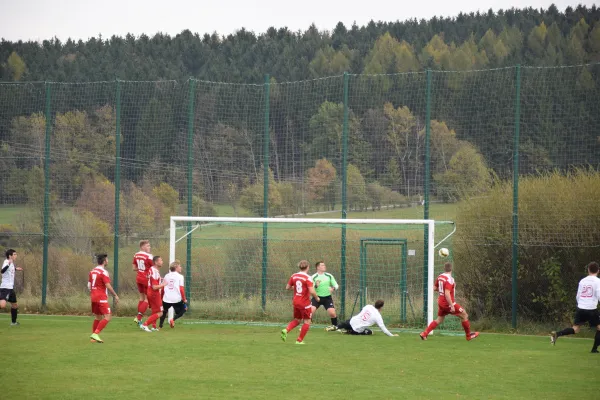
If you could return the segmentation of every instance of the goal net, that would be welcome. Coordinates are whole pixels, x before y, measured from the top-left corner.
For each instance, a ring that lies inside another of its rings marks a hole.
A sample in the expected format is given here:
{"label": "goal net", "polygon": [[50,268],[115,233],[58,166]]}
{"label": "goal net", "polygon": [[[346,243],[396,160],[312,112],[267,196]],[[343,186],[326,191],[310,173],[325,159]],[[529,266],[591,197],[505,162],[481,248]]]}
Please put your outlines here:
{"label": "goal net", "polygon": [[[311,266],[309,275],[316,273],[315,262],[325,262],[327,272],[333,275],[339,286],[332,294],[338,318],[349,318],[360,311],[361,307],[382,298],[386,302],[382,312],[386,325],[398,328],[421,328],[433,319],[436,295],[433,291],[434,279],[449,258],[441,258],[435,248],[450,248],[455,227],[454,222],[427,220],[271,218],[189,217],[172,216],[170,227],[170,262],[179,259],[185,271],[187,290],[194,316],[206,320],[250,321],[259,323],[286,322],[291,318],[291,293],[284,290],[289,277],[298,270],[297,265],[300,260],[308,260]],[[321,308],[312,316],[316,324],[331,324],[326,312]],[[446,324],[446,329],[454,329]]]}

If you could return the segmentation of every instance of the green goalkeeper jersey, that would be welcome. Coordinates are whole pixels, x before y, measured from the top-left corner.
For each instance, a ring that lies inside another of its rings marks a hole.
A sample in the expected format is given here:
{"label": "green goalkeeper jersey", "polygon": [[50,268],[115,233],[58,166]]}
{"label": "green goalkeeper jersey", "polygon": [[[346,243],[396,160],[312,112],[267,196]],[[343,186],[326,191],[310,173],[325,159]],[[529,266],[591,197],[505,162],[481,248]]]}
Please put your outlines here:
{"label": "green goalkeeper jersey", "polygon": [[330,286],[337,290],[338,289],[338,285],[335,279],[330,273],[324,272],[323,274],[315,273],[312,277],[315,287],[316,294],[320,297],[327,296],[331,296]]}

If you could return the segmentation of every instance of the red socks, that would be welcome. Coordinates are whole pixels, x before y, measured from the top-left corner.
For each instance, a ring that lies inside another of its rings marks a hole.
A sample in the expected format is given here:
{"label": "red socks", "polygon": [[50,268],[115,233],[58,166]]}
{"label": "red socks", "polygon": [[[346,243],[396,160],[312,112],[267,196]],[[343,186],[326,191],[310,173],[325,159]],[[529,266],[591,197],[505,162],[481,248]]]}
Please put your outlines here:
{"label": "red socks", "polygon": [[146,321],[143,325],[146,326],[153,324],[155,327],[156,321],[159,317],[158,314],[152,314]]}
{"label": "red socks", "polygon": [[142,319],[144,312],[147,310],[148,306],[148,302],[146,301],[139,301],[138,304],[138,315],[137,317],[138,321]]}
{"label": "red socks", "polygon": [[94,332],[96,334],[98,334],[105,328],[108,323],[109,322],[105,319],[102,319],[100,322],[99,320],[96,328]]}
{"label": "red socks", "polygon": [[436,322],[435,320],[431,322],[425,331],[425,334],[428,335],[438,326],[437,320]]}
{"label": "red socks", "polygon": [[310,324],[304,323],[301,328],[300,333],[300,334],[297,340],[298,342],[302,342],[310,327]]}
{"label": "red socks", "polygon": [[93,323],[93,327],[92,332],[94,333],[96,330],[100,321],[101,320],[94,319]]}
{"label": "red socks", "polygon": [[467,320],[461,322],[462,326],[465,332],[467,337],[469,337],[471,333],[470,328],[470,322]]}
{"label": "red socks", "polygon": [[298,320],[294,319],[288,325],[286,329],[288,333],[289,332],[299,325],[299,324]]}

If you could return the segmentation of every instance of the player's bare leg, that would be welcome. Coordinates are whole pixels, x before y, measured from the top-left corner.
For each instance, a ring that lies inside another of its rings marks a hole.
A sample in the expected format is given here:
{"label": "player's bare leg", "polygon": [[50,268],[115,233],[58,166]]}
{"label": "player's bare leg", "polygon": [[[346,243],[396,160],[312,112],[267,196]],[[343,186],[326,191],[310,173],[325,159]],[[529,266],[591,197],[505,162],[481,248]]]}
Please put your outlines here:
{"label": "player's bare leg", "polygon": [[579,332],[580,330],[580,326],[576,325],[574,325],[570,328],[566,328],[562,330],[557,332],[555,331],[551,332],[550,337],[551,335],[551,344],[555,345],[558,338],[558,337],[563,336],[580,333]]}
{"label": "player's bare leg", "polygon": [[[332,308],[327,309],[328,316],[330,317],[331,321],[331,327],[337,328],[337,325],[338,323],[336,311],[334,307],[330,307]],[[332,330],[337,330],[335,329],[329,329]]]}
{"label": "player's bare leg", "polygon": [[438,316],[436,320],[432,321],[428,326],[425,331],[421,332],[419,335],[422,340],[427,340],[428,335],[439,325],[442,324],[445,318],[444,316]]}

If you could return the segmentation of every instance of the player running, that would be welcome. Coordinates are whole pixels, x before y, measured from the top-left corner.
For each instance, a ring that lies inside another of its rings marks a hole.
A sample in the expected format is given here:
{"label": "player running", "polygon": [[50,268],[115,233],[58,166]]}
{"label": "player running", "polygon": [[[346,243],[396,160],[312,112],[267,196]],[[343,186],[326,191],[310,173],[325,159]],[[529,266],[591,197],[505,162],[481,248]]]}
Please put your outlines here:
{"label": "player running", "polygon": [[595,337],[591,353],[599,353],[598,348],[600,345],[600,314],[597,308],[600,298],[600,278],[598,278],[600,267],[597,262],[590,262],[587,266],[588,272],[588,276],[584,278],[579,282],[577,296],[576,294],[577,308],[572,327],[564,329],[558,332],[553,331],[551,334],[551,343],[555,346],[558,337],[579,333],[580,327],[587,322],[591,328],[596,327]]}
{"label": "player running", "polygon": [[107,290],[113,295],[116,304],[119,302],[119,298],[111,285],[108,271],[105,269],[108,264],[108,258],[106,254],[101,254],[97,256],[97,266],[89,273],[88,282],[88,288],[90,291],[91,304],[92,312],[95,316],[92,333],[90,337],[91,342],[103,343],[103,340],[99,337],[99,333],[103,330],[111,319],[111,310],[108,303]]}
{"label": "player running", "polygon": [[[160,318],[163,314],[162,297],[162,289],[167,285],[163,281],[160,275],[159,269],[163,263],[161,256],[153,256],[153,265],[150,269],[150,272],[148,277],[147,292],[148,303],[150,308],[151,308],[152,314],[140,327],[143,331],[150,332],[157,331],[156,326],[156,320]],[[152,324],[152,330],[147,326]]]}
{"label": "player running", "polygon": [[444,321],[446,315],[450,314],[459,317],[462,321],[461,323],[466,335],[466,340],[469,341],[479,336],[479,332],[471,332],[467,313],[459,304],[455,303],[455,282],[452,276],[452,263],[448,262],[444,264],[444,273],[440,274],[437,279],[437,285],[433,288],[439,292],[438,301],[438,315],[437,319],[431,322],[425,331],[419,334],[422,340],[427,340],[428,335],[440,324]]}
{"label": "player running", "polygon": [[148,307],[147,288],[148,290],[148,276],[153,263],[152,261],[153,257],[150,253],[151,248],[149,240],[140,240],[139,245],[140,251],[136,253],[133,258],[133,269],[136,273],[136,281],[139,294],[138,313],[134,320],[137,325],[141,327],[143,315]]}
{"label": "player running", "polygon": [[311,276],[315,286],[315,290],[320,299],[319,303],[313,298],[311,302],[311,314],[314,314],[317,309],[322,305],[327,312],[331,320],[331,325],[328,330],[334,330],[338,323],[337,316],[332,297],[333,290],[338,290],[339,286],[332,274],[326,272],[326,264],[322,261],[318,261],[315,265],[317,271],[318,272]]}
{"label": "player running", "polygon": [[286,290],[294,290],[293,303],[293,313],[294,319],[281,332],[282,341],[286,341],[288,333],[303,321],[300,333],[295,344],[304,345],[304,338],[310,328],[311,320],[311,307],[310,294],[318,302],[320,300],[314,289],[312,280],[308,273],[310,265],[308,261],[303,260],[298,263],[299,271],[291,276],[286,286]]}

